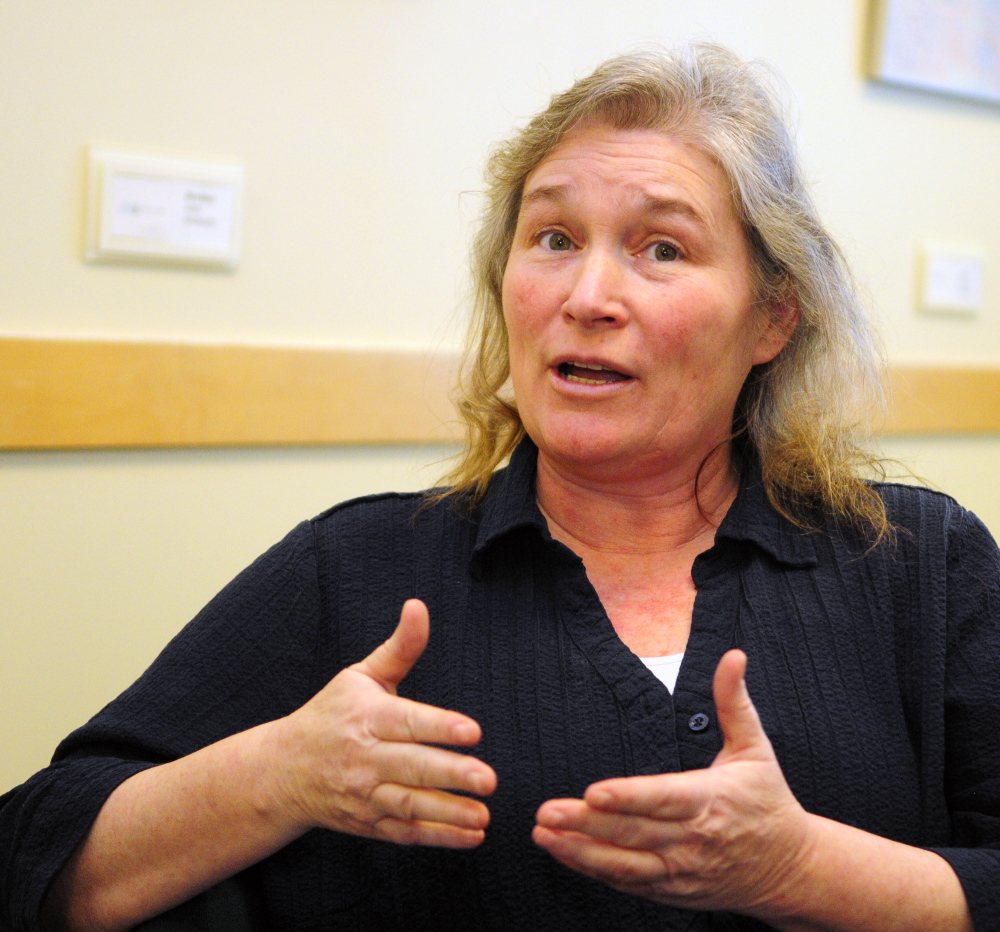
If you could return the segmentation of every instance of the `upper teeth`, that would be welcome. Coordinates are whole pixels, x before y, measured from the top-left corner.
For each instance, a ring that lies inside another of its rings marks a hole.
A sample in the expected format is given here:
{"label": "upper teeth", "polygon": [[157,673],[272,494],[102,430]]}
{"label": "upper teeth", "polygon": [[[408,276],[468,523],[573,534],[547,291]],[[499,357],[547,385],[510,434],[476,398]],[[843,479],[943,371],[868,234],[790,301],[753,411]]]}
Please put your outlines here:
{"label": "upper teeth", "polygon": [[577,362],[573,361],[568,364],[580,368],[595,370],[602,370],[607,368],[599,364],[593,363]]}

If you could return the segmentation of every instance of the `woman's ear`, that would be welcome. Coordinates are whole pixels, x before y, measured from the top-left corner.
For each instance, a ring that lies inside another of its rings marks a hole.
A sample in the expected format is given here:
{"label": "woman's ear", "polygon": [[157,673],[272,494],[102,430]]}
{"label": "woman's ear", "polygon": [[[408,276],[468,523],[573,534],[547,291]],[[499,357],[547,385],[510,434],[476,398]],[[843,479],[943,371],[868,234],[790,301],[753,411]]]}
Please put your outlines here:
{"label": "woman's ear", "polygon": [[752,364],[757,365],[769,362],[777,356],[791,338],[798,324],[800,317],[800,308],[796,288],[790,283],[780,294],[775,296],[769,301],[765,311],[767,317],[755,348]]}

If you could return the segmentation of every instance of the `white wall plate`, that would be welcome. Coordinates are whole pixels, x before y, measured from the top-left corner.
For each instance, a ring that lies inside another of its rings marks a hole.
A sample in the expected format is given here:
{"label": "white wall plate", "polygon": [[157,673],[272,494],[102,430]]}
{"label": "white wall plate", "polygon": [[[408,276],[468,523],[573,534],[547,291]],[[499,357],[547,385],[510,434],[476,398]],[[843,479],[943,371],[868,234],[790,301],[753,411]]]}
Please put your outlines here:
{"label": "white wall plate", "polygon": [[88,186],[85,258],[94,261],[122,261],[160,264],[167,263],[191,264],[233,268],[239,262],[244,174],[242,165],[167,157],[98,146],[88,147]]}
{"label": "white wall plate", "polygon": [[985,250],[980,246],[925,242],[921,251],[919,307],[925,312],[966,316],[974,316],[983,310],[984,273],[986,261]]}

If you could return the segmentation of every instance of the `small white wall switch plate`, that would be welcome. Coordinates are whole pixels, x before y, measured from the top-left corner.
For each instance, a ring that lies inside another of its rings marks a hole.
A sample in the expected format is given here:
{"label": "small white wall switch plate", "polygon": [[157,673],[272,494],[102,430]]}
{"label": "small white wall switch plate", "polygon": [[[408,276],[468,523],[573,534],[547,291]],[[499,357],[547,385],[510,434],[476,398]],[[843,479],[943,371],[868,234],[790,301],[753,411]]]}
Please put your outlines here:
{"label": "small white wall switch plate", "polygon": [[85,258],[94,261],[115,261],[192,264],[232,268],[239,262],[244,172],[242,165],[164,157],[96,146],[88,147],[88,189]]}
{"label": "small white wall switch plate", "polygon": [[920,278],[920,306],[922,310],[933,313],[948,313],[969,316],[981,312],[983,304],[983,286],[985,262],[985,251],[979,247],[926,243],[923,249]]}

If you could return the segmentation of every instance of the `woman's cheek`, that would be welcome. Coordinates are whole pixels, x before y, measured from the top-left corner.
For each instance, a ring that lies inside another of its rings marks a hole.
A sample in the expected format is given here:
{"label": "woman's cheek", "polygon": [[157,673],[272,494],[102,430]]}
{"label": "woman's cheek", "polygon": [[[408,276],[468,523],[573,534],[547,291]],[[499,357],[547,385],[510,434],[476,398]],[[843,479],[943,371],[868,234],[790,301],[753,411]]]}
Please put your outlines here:
{"label": "woman's cheek", "polygon": [[541,290],[533,276],[514,275],[505,279],[503,291],[503,300],[505,315],[509,327],[516,326],[521,323],[529,323],[537,314],[540,309]]}

